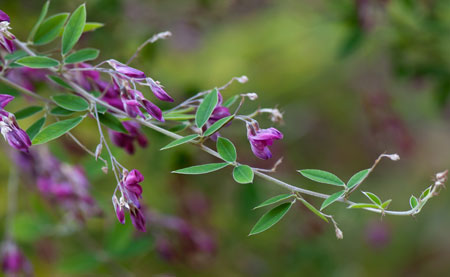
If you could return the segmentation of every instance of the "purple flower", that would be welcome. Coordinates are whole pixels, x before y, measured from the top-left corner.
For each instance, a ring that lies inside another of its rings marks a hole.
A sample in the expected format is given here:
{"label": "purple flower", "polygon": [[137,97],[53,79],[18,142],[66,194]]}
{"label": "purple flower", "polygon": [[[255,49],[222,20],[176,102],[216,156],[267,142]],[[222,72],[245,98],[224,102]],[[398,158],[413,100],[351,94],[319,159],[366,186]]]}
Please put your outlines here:
{"label": "purple flower", "polygon": [[114,207],[118,221],[122,224],[126,223],[125,222],[125,215],[124,210],[120,204],[116,196],[114,195],[112,199]]}
{"label": "purple flower", "polygon": [[164,118],[163,118],[161,109],[156,105],[150,101],[145,99],[143,99],[142,102],[146,110],[150,115],[158,120],[158,121],[163,122],[164,122]]}
{"label": "purple flower", "polygon": [[22,151],[27,152],[31,145],[31,141],[29,137],[26,132],[21,129],[18,125],[15,119],[14,115],[8,112],[3,109],[10,101],[14,99],[14,97],[7,95],[0,95],[0,131],[9,145],[18,150]]}
{"label": "purple flower", "polygon": [[274,128],[263,129],[259,129],[258,123],[252,124],[247,123],[247,135],[253,152],[258,158],[263,159],[268,159],[272,157],[271,153],[268,146],[272,145],[274,140],[279,140],[283,138],[283,134],[281,132]]}
{"label": "purple flower", "polygon": [[125,172],[123,180],[123,189],[128,202],[131,202],[135,207],[140,208],[140,204],[139,199],[141,199],[143,190],[140,184],[138,184],[144,180],[143,176],[138,170],[134,169],[133,170],[129,172],[130,173]]}
{"label": "purple flower", "polygon": [[2,269],[5,274],[9,275],[16,276],[15,274],[18,274],[22,272],[27,274],[31,274],[31,266],[27,259],[23,255],[15,244],[11,242],[6,242],[3,247],[2,252]]}
{"label": "purple flower", "polygon": [[16,37],[11,33],[9,32],[10,26],[9,28],[10,19],[8,15],[0,9],[0,46],[2,46],[6,51],[10,53],[14,52],[15,48],[13,41]]}
{"label": "purple flower", "polygon": [[146,77],[144,73],[144,72],[128,66],[117,61],[113,59],[111,59],[106,62],[110,65],[110,66],[114,68],[114,70],[121,74],[122,74],[130,78],[140,79],[144,79]]}
{"label": "purple flower", "polygon": [[113,130],[109,130],[110,137],[112,142],[119,147],[124,148],[128,154],[132,154],[135,152],[134,141],[136,140],[141,147],[146,147],[148,143],[147,139],[140,131],[140,126],[138,123],[129,121],[122,122],[124,128],[128,131],[128,135],[123,133],[114,131]]}

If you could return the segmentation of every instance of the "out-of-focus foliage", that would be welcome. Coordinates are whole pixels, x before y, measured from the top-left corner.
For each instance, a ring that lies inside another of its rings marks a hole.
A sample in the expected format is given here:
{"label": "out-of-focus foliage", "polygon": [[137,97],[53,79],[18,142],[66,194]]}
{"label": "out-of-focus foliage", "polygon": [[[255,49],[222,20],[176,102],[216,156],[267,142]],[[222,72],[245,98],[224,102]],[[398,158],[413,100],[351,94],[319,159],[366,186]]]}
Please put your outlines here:
{"label": "out-of-focus foliage", "polygon": [[[244,85],[235,85],[223,92],[225,99],[236,92],[258,92],[262,106],[278,106],[284,113],[285,124],[279,128],[285,134],[283,142],[274,146],[284,159],[277,173],[279,177],[297,185],[316,189],[318,184],[303,179],[295,170],[301,168],[325,168],[348,180],[353,173],[370,166],[380,152],[400,152],[402,160],[394,164],[380,165],[362,187],[385,199],[392,198],[391,208],[408,210],[410,194],[418,195],[430,182],[429,177],[450,165],[449,130],[450,20],[450,2],[444,0],[414,1],[362,0],[350,1],[188,0],[92,0],[87,2],[88,21],[103,22],[105,26],[82,37],[79,48],[92,47],[102,50],[99,58],[126,61],[140,44],[155,32],[172,30],[173,38],[146,47],[134,64],[163,82],[178,102],[200,91],[222,85],[234,76],[247,75],[250,81]],[[82,163],[93,185],[93,192],[103,211],[103,218],[87,220],[84,231],[77,224],[64,221],[64,215],[57,213],[34,193],[27,193],[34,184],[22,184],[18,215],[14,223],[15,237],[33,263],[37,276],[78,276],[125,275],[124,270],[139,276],[161,275],[192,276],[314,276],[447,275],[449,271],[448,203],[450,197],[444,189],[442,196],[428,205],[417,218],[384,217],[357,210],[349,210],[338,204],[330,206],[345,234],[344,240],[336,241],[333,230],[308,210],[296,204],[287,216],[270,230],[257,236],[247,236],[252,226],[266,211],[253,208],[269,197],[285,193],[256,178],[253,184],[237,184],[226,170],[203,176],[183,176],[168,174],[174,169],[216,161],[187,145],[163,153],[158,150],[171,141],[147,129],[150,147],[130,157],[117,148],[112,151],[131,168],[138,168],[144,175],[145,204],[160,213],[180,216],[194,226],[214,236],[216,245],[214,254],[200,254],[169,231],[148,226],[149,233],[136,235],[129,223],[123,226],[116,222],[110,200],[115,178],[102,174],[102,164],[92,159],[68,139],[50,143],[51,150],[59,159]],[[44,1],[34,0],[1,1],[1,9],[9,13],[14,33],[25,40]],[[261,162],[252,156],[242,128],[226,130],[241,154],[238,158],[241,162],[271,169],[272,162]],[[94,122],[83,122],[75,131],[92,150],[98,142]],[[74,10],[82,1],[53,1],[48,14]],[[1,203],[5,203],[9,163],[7,158],[0,160],[0,172],[4,185],[0,186]],[[0,214],[4,218],[6,205],[0,205]],[[30,126],[38,117],[25,120]],[[332,193],[329,187],[323,186],[323,192]],[[367,201],[363,194],[359,201]]]}

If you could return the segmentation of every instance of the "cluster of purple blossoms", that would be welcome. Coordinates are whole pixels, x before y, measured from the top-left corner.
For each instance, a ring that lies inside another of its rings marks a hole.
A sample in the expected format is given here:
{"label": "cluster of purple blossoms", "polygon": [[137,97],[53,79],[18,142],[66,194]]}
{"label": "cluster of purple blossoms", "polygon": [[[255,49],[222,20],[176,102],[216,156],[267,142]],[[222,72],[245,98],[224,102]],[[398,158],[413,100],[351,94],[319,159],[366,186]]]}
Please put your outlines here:
{"label": "cluster of purple blossoms", "polygon": [[8,103],[14,99],[14,97],[10,95],[5,95],[1,94],[0,97],[0,131],[3,136],[10,146],[16,149],[21,151],[28,152],[29,147],[31,146],[31,142],[29,137],[26,132],[19,127],[17,123],[13,114],[8,112],[3,109]]}
{"label": "cluster of purple blossoms", "polygon": [[6,50],[7,52],[12,53],[15,49],[15,47],[13,41],[16,37],[11,33],[9,31],[10,27],[9,26],[10,22],[10,18],[6,13],[1,10],[0,11],[0,46]]}
{"label": "cluster of purple blossoms", "polygon": [[2,270],[5,275],[10,276],[32,276],[32,268],[31,264],[25,257],[21,252],[15,243],[11,241],[5,241],[2,247],[1,254],[1,258]]}
{"label": "cluster of purple blossoms", "polygon": [[122,195],[119,201],[114,193],[112,200],[114,207],[118,220],[121,224],[125,224],[125,215],[124,208],[129,209],[130,216],[132,223],[137,230],[144,232],[146,231],[145,222],[146,222],[145,218],[139,199],[141,199],[143,190],[140,184],[138,184],[144,180],[143,176],[138,170],[134,169],[129,172],[124,169],[122,179],[118,185],[119,189]]}
{"label": "cluster of purple blossoms", "polygon": [[39,192],[47,199],[51,202],[59,206],[81,222],[85,221],[85,217],[99,215],[101,212],[89,192],[90,184],[83,169],[79,166],[73,166],[61,162],[52,155],[46,147],[42,146],[37,148],[33,151],[26,153],[17,153],[14,157],[15,163],[27,173],[26,177],[30,179],[30,183],[35,183]]}
{"label": "cluster of purple blossoms", "polygon": [[112,142],[119,147],[124,148],[127,153],[132,154],[135,152],[134,141],[136,141],[140,146],[145,148],[148,144],[148,141],[145,135],[140,132],[140,126],[138,123],[131,121],[126,121],[122,123],[124,127],[128,132],[128,134],[123,133],[111,130],[109,130],[110,137]]}
{"label": "cluster of purple blossoms", "polygon": [[252,151],[258,158],[266,160],[271,158],[272,154],[269,148],[273,143],[274,140],[279,140],[283,138],[283,134],[279,131],[273,127],[266,129],[260,129],[258,124],[256,122],[251,124],[247,122],[247,136],[251,146]]}

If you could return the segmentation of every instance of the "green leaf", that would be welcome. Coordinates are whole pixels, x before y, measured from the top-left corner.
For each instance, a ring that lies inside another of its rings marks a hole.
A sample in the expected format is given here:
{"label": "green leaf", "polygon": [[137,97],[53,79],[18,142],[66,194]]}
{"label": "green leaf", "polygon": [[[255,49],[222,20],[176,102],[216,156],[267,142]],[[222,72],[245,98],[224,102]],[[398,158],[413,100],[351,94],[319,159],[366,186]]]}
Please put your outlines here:
{"label": "green leaf", "polygon": [[20,120],[28,117],[33,115],[38,112],[39,112],[44,108],[40,106],[31,106],[26,108],[25,108],[14,113],[17,120]]}
{"label": "green leaf", "polygon": [[429,194],[431,190],[431,186],[429,187],[425,190],[424,190],[420,196],[420,200],[422,200],[429,195]]}
{"label": "green leaf", "polygon": [[223,105],[224,106],[228,108],[229,108],[235,103],[238,98],[239,100],[239,95],[236,95],[226,100]]}
{"label": "green leaf", "polygon": [[199,137],[199,135],[197,134],[192,134],[194,135],[189,135],[185,137],[178,139],[174,141],[173,141],[162,148],[159,150],[164,150],[186,143],[195,139]]}
{"label": "green leaf", "polygon": [[189,126],[191,125],[187,122],[183,122],[181,123],[176,125],[169,128],[168,130],[172,132],[177,133],[183,131]]}
{"label": "green leaf", "polygon": [[93,31],[100,28],[104,26],[104,24],[103,23],[93,22],[86,22],[86,23],[83,29],[83,32],[86,32]]}
{"label": "green leaf", "polygon": [[218,93],[217,89],[214,89],[213,91],[206,95],[202,102],[199,106],[196,113],[195,117],[195,121],[198,128],[202,128],[203,126],[207,121],[210,117],[212,113],[218,102]]}
{"label": "green leaf", "polygon": [[49,43],[58,37],[59,33],[63,30],[63,27],[70,13],[61,13],[52,16],[48,18],[41,24],[36,33],[34,37],[34,45],[43,45]]}
{"label": "green leaf", "polygon": [[22,50],[17,50],[12,53],[7,55],[5,55],[5,60],[12,61],[19,59],[23,57],[29,56],[29,54]]}
{"label": "green leaf", "polygon": [[226,161],[231,163],[236,161],[237,156],[236,149],[232,142],[226,138],[220,137],[217,140],[216,144],[217,150],[222,159]]}
{"label": "green leaf", "polygon": [[418,201],[416,197],[413,195],[409,198],[411,199],[409,200],[411,208],[413,209],[418,205]]}
{"label": "green leaf", "polygon": [[296,196],[293,194],[281,194],[268,199],[257,206],[253,209],[256,209],[270,205],[274,204],[279,202],[290,198]]}
{"label": "green leaf", "polygon": [[204,137],[208,137],[212,135],[218,131],[225,125],[229,122],[234,118],[234,115],[230,115],[232,116],[225,117],[220,119],[213,124],[207,129],[203,135]]}
{"label": "green leaf", "polygon": [[41,131],[38,134],[32,141],[32,144],[36,145],[45,143],[55,139],[63,135],[68,132],[79,124],[83,119],[83,117],[78,117],[70,119],[69,119],[57,122],[47,126]]}
{"label": "green leaf", "polygon": [[57,76],[51,75],[47,75],[48,80],[49,79],[53,82],[61,86],[70,90],[74,90],[70,85],[59,77]]}
{"label": "green leaf", "polygon": [[348,190],[360,184],[366,178],[369,173],[370,169],[366,169],[358,172],[351,177],[347,183]]}
{"label": "green leaf", "polygon": [[292,205],[292,203],[284,203],[274,208],[262,216],[254,226],[250,232],[249,236],[257,234],[267,230],[280,221],[289,210]]}
{"label": "green leaf", "polygon": [[189,175],[203,174],[213,172],[221,169],[227,166],[229,164],[227,163],[209,163],[211,164],[206,164],[193,166],[181,169],[174,171],[172,171],[172,173],[183,174],[191,174]]}
{"label": "green leaf", "polygon": [[382,209],[386,209],[390,204],[392,200],[393,199],[390,199],[382,203],[381,207]]}
{"label": "green leaf", "polygon": [[331,195],[326,199],[323,202],[321,206],[320,210],[322,210],[336,201],[345,194],[345,190],[343,190],[338,192],[337,192]]}
{"label": "green leaf", "polygon": [[382,203],[380,198],[374,194],[369,192],[361,192],[365,195],[375,204],[380,206]]}
{"label": "green leaf", "polygon": [[107,110],[108,109],[104,106],[98,103],[96,103],[97,112],[101,114],[105,114],[105,113]]}
{"label": "green leaf", "polygon": [[35,139],[34,138],[39,132],[45,123],[46,119],[45,117],[42,117],[30,126],[26,131],[26,132],[31,140]]}
{"label": "green leaf", "polygon": [[98,56],[100,51],[96,49],[90,48],[85,48],[74,53],[65,58],[65,62],[66,64],[70,64],[82,62],[96,59]]}
{"label": "green leaf", "polygon": [[82,34],[86,21],[86,8],[84,3],[75,10],[69,19],[64,29],[62,40],[62,55],[67,54],[74,46],[78,41]]}
{"label": "green leaf", "polygon": [[319,217],[325,221],[328,222],[328,219],[318,210],[312,205],[308,202],[305,200],[301,198],[300,201],[311,211]]}
{"label": "green leaf", "polygon": [[378,205],[365,203],[356,203],[351,205],[347,208],[361,208],[359,209],[369,208],[380,209],[380,207]]}
{"label": "green leaf", "polygon": [[106,126],[111,129],[115,131],[120,132],[127,134],[128,133],[121,122],[114,116],[108,113],[104,113],[106,114],[98,114],[99,121]]}
{"label": "green leaf", "polygon": [[195,117],[195,115],[191,114],[172,113],[169,113],[164,115],[164,119],[167,120],[181,121],[194,119]]}
{"label": "green leaf", "polygon": [[32,41],[37,30],[45,18],[47,14],[50,1],[46,1],[46,3],[44,4],[39,17],[36,23],[33,27],[29,35],[28,40],[28,41]]}
{"label": "green leaf", "polygon": [[32,68],[48,68],[55,67],[59,65],[59,61],[56,60],[48,57],[42,56],[29,56],[18,59],[16,62],[17,63],[24,66]]}
{"label": "green leaf", "polygon": [[68,116],[73,114],[75,112],[67,110],[60,107],[56,107],[54,108],[50,111],[50,114],[57,116]]}
{"label": "green leaf", "polygon": [[302,170],[298,170],[298,172],[302,174],[305,177],[312,180],[317,182],[322,183],[339,186],[345,186],[345,183],[335,175],[329,172],[315,169],[306,169]]}
{"label": "green leaf", "polygon": [[89,103],[84,99],[78,96],[70,94],[66,94],[62,95],[58,95],[54,96],[51,97],[54,102],[59,106],[67,110],[78,112],[76,111],[84,111],[89,109]]}
{"label": "green leaf", "polygon": [[253,170],[247,165],[239,165],[233,169],[233,177],[236,182],[242,184],[252,183],[253,182],[254,174]]}

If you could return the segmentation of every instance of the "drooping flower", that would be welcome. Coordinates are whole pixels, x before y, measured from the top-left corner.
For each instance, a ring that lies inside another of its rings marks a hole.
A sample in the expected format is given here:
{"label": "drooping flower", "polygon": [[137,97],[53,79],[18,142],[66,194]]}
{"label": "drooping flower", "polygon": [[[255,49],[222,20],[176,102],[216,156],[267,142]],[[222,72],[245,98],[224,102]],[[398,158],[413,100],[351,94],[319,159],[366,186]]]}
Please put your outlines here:
{"label": "drooping flower", "polygon": [[[228,108],[222,105],[223,99],[223,98],[220,92],[218,92],[218,102],[212,113],[210,117],[203,128],[203,132],[204,131],[217,121],[223,118],[231,115],[231,114]],[[215,141],[220,136],[220,132],[217,132],[211,136],[211,139]]]}
{"label": "drooping flower", "polygon": [[253,152],[258,158],[263,159],[268,159],[272,157],[272,154],[268,146],[272,145],[274,140],[279,140],[283,138],[283,134],[279,131],[273,127],[266,129],[260,129],[257,123],[251,124],[247,122],[247,135]]}
{"label": "drooping flower", "polygon": [[152,91],[155,96],[159,99],[163,101],[169,102],[173,102],[174,101],[172,97],[169,95],[167,93],[162,87],[159,83],[160,82],[155,81],[151,78],[147,78],[146,80],[148,85]]}
{"label": "drooping flower", "polygon": [[15,48],[13,41],[16,37],[11,33],[8,30],[12,28],[10,27],[9,26],[10,22],[10,18],[6,13],[1,10],[0,11],[0,46],[2,46],[6,51],[10,53],[14,52]]}
{"label": "drooping flower", "polygon": [[131,220],[136,229],[145,232],[146,230],[145,224],[146,222],[145,217],[142,211],[140,202],[139,201],[142,197],[142,188],[140,184],[138,184],[144,180],[143,176],[138,170],[134,169],[129,172],[126,170],[123,171],[123,177],[118,186],[118,187],[122,194],[122,196],[119,201],[115,195],[113,195],[112,200],[118,221],[122,224],[126,223],[125,222],[125,216],[123,206],[129,210]]}
{"label": "drooping flower", "polygon": [[[146,78],[145,73],[137,69],[133,68],[121,63],[116,60],[112,59],[106,61],[113,69],[119,73],[124,75],[130,78],[138,79],[142,79]],[[118,75],[119,79],[122,76]]]}
{"label": "drooping flower", "polygon": [[9,145],[18,150],[22,151],[27,152],[31,145],[31,141],[29,137],[26,132],[19,127],[17,123],[13,114],[8,112],[3,109],[8,103],[14,99],[14,97],[9,95],[0,95],[0,131],[3,136]]}
{"label": "drooping flower", "polygon": [[128,134],[123,133],[111,130],[109,130],[110,138],[113,143],[119,147],[125,149],[127,153],[132,154],[135,152],[134,141],[137,141],[141,147],[146,147],[148,143],[147,139],[144,134],[140,133],[140,126],[138,123],[131,121],[126,121],[122,123],[124,127],[128,132]]}

